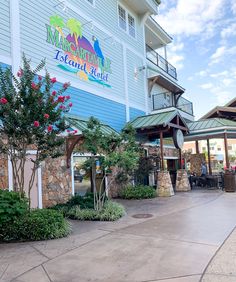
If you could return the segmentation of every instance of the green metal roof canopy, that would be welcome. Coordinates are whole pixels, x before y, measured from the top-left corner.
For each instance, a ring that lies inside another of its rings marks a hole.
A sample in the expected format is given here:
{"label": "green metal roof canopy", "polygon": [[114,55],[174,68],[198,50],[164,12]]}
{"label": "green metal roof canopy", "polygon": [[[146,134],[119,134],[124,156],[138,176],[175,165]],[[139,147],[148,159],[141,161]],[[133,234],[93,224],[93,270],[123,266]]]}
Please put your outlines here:
{"label": "green metal roof canopy", "polygon": [[[65,117],[66,121],[68,122],[69,126],[78,130],[78,135],[82,135],[84,130],[88,129],[87,128],[88,119],[79,117],[74,115],[67,114]],[[108,125],[102,124],[101,127],[101,129],[104,135],[119,134],[118,132]]]}
{"label": "green metal roof canopy", "polygon": [[146,116],[142,116],[138,117],[131,122],[129,123],[136,129],[149,128],[161,126],[165,127],[169,125],[174,118],[178,116],[185,127],[188,128],[188,126],[177,110],[173,110],[173,111],[164,112],[160,113],[152,114]]}
{"label": "green metal roof canopy", "polygon": [[236,138],[236,122],[231,120],[220,118],[211,118],[209,119],[201,120],[193,122],[188,123],[189,130],[189,134],[185,136],[185,141],[201,140],[209,138],[222,138],[224,137],[224,133],[227,133],[228,138]]}

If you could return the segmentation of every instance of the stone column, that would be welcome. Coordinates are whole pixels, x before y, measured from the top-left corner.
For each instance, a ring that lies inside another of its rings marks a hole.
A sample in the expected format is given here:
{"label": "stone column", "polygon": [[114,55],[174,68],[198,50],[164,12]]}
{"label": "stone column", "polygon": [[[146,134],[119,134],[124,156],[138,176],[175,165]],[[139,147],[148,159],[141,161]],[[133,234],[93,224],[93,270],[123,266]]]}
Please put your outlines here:
{"label": "stone column", "polygon": [[66,156],[63,156],[53,159],[50,158],[42,162],[42,193],[43,207],[49,207],[56,204],[68,202],[67,201],[71,198],[72,194],[72,188],[71,169],[67,167],[67,160]]}
{"label": "stone column", "polygon": [[191,189],[187,173],[187,171],[182,169],[183,170],[179,170],[177,171],[176,184],[176,191],[181,192],[179,191],[186,192],[191,190]]}
{"label": "stone column", "polygon": [[8,177],[8,160],[7,156],[3,155],[0,155],[0,189],[7,189],[9,188]]}
{"label": "stone column", "polygon": [[157,181],[158,185],[157,192],[158,196],[162,197],[166,197],[173,196],[174,194],[174,192],[171,180],[170,175],[168,171],[160,171],[159,173],[158,171]]}

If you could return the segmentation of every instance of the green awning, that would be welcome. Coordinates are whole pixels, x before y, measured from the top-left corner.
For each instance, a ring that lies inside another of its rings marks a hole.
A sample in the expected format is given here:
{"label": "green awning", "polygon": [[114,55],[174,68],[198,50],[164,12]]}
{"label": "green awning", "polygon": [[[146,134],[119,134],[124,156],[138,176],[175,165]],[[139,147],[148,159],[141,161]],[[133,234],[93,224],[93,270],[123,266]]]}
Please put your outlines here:
{"label": "green awning", "polygon": [[190,133],[192,133],[195,131],[197,131],[209,129],[213,129],[225,127],[234,127],[236,130],[236,122],[227,119],[219,118],[210,118],[212,119],[201,120],[193,122],[188,123],[188,125]]}
{"label": "green awning", "polygon": [[[88,119],[79,117],[75,115],[66,114],[65,117],[66,121],[70,127],[71,126],[73,129],[77,129],[78,131],[77,135],[78,134],[83,134],[83,131],[87,129],[87,125]],[[102,124],[101,129],[104,135],[119,134],[117,131],[108,125],[104,124]]]}
{"label": "green awning", "polygon": [[176,110],[171,111],[153,114],[138,117],[129,123],[136,129],[143,128],[147,128],[161,126],[166,126],[177,116],[179,116],[182,121],[186,126],[187,128],[187,125],[184,120],[180,115],[178,111]]}
{"label": "green awning", "polygon": [[208,118],[210,119],[201,120],[193,122],[188,123],[189,131],[189,132],[185,137],[185,141],[204,140],[204,139],[217,138],[223,138],[225,133],[227,133],[227,137],[230,138],[236,138],[236,122],[231,120],[220,118]]}

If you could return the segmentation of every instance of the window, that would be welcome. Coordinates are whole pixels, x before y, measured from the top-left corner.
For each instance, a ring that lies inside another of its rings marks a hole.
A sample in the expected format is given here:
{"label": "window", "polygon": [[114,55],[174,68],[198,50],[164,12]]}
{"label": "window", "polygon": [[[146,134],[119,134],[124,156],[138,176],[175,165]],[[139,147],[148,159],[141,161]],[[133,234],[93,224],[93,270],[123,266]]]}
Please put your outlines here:
{"label": "window", "polygon": [[210,150],[214,150],[215,149],[213,145],[211,148],[210,146]]}
{"label": "window", "polygon": [[126,10],[122,7],[123,6],[118,5],[118,17],[119,27],[125,31],[131,36],[134,38],[136,37],[136,31],[135,22],[135,18]]}
{"label": "window", "polygon": [[230,146],[229,144],[228,149],[228,150],[232,150],[233,149],[231,144]]}
{"label": "window", "polygon": [[135,21],[133,17],[129,14],[128,15],[128,21],[129,31],[129,35],[135,38]]}
{"label": "window", "polygon": [[206,152],[206,147],[202,147],[202,151],[205,152]]}
{"label": "window", "polygon": [[119,12],[119,24],[120,28],[121,28],[126,31],[126,12],[120,5],[118,6]]}
{"label": "window", "polygon": [[221,148],[219,147],[216,149],[219,151],[221,151]]}

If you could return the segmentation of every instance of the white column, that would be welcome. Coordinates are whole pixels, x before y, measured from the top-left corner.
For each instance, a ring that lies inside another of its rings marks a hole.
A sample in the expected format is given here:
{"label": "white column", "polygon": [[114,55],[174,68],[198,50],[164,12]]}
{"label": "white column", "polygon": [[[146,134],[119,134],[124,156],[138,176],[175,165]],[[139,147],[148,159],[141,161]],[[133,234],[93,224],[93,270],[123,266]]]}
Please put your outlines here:
{"label": "white column", "polygon": [[13,175],[12,164],[10,160],[10,158],[8,155],[8,187],[9,191],[13,191]]}
{"label": "white column", "polygon": [[20,0],[11,0],[10,3],[10,21],[11,41],[11,59],[12,71],[15,75],[16,74],[18,70],[21,63],[20,34]]}
{"label": "white column", "polygon": [[73,152],[71,155],[71,169],[70,167],[71,171],[71,178],[72,184],[71,182],[72,186],[72,194],[74,197],[75,193],[75,189],[74,184],[75,186],[74,181],[74,165]]}
{"label": "white column", "polygon": [[128,86],[128,81],[127,74],[128,76],[127,69],[127,52],[126,48],[124,44],[122,44],[123,48],[123,56],[124,72],[124,78],[125,94],[126,111],[126,122],[129,122],[130,120],[130,116],[129,103]]}
{"label": "white column", "polygon": [[42,209],[43,208],[42,197],[42,170],[40,166],[37,171],[37,180],[38,196],[38,208]]}

